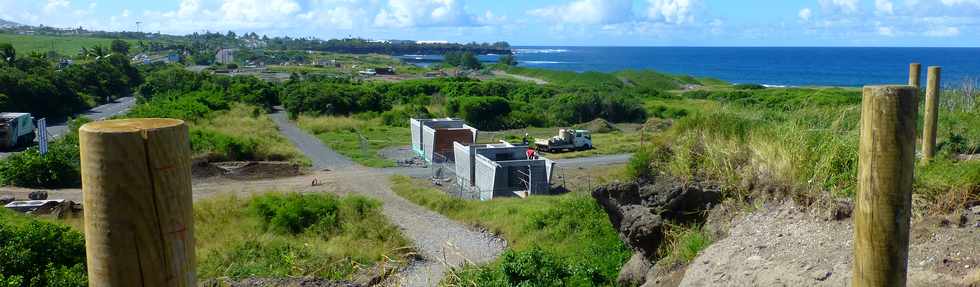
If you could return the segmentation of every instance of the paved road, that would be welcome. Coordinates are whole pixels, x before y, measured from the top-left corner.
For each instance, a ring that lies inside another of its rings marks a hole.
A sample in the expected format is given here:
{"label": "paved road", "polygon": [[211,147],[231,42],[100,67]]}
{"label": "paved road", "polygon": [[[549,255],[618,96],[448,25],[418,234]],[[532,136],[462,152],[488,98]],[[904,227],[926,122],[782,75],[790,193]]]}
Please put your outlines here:
{"label": "paved road", "polygon": [[325,146],[319,139],[303,131],[290,121],[282,110],[272,115],[282,134],[312,160],[315,169],[329,169],[333,171],[324,176],[350,192],[380,199],[384,204],[383,214],[393,223],[401,228],[404,234],[413,241],[423,260],[412,264],[405,270],[393,276],[389,284],[397,286],[436,286],[449,268],[462,266],[468,263],[480,264],[492,261],[506,248],[506,241],[452,220],[442,215],[415,204],[397,195],[391,190],[387,176],[382,170],[367,168],[356,164],[350,160]]}
{"label": "paved road", "polygon": [[314,169],[319,170],[327,169],[332,170],[348,170],[353,168],[357,165],[346,157],[328,148],[316,137],[307,133],[299,128],[289,120],[286,112],[280,107],[276,107],[277,111],[270,116],[277,125],[281,133],[295,145],[300,150],[306,154],[311,159]]}
{"label": "paved road", "polygon": [[[99,106],[77,115],[78,116],[83,116],[89,119],[96,120],[100,120],[125,113],[136,103],[136,99],[133,97],[124,97],[118,99],[114,102]],[[63,122],[48,122],[48,133],[50,140],[64,135],[68,133],[68,127],[67,122],[61,121]],[[6,157],[14,152],[0,152],[0,158]]]}

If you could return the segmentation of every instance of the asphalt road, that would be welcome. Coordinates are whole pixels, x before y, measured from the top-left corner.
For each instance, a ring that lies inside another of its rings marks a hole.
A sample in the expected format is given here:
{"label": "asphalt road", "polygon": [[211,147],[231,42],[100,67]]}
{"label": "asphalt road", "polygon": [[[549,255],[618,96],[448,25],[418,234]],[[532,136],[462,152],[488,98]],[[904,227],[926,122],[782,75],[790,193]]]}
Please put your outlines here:
{"label": "asphalt road", "polygon": [[[98,106],[75,116],[81,116],[93,120],[100,120],[125,113],[136,103],[136,99],[133,97],[125,97],[117,99],[116,101],[104,105]],[[49,139],[55,139],[68,133],[68,123],[65,121],[60,121],[58,122],[48,122],[47,132],[48,130]],[[18,151],[10,151],[0,152],[0,158],[4,158]]]}

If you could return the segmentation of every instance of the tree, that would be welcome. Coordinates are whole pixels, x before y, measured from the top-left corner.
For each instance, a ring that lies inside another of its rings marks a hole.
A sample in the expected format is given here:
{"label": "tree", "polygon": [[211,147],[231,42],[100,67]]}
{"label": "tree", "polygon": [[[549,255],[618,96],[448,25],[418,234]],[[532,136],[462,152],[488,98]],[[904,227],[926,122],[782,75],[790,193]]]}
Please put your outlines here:
{"label": "tree", "polygon": [[461,64],[464,68],[476,70],[482,68],[482,65],[475,55],[471,52],[464,52],[462,55],[461,59],[462,63]]}
{"label": "tree", "polygon": [[110,49],[113,53],[117,53],[123,55],[128,55],[130,48],[130,44],[122,40],[118,39],[111,41],[111,44]]}
{"label": "tree", "polygon": [[8,43],[0,43],[0,56],[1,60],[2,60],[7,63],[11,63],[15,61],[16,59],[16,51],[14,47],[10,44]]}
{"label": "tree", "polygon": [[498,62],[498,63],[509,66],[515,66],[518,64],[514,56],[510,54],[505,55],[499,57]]}

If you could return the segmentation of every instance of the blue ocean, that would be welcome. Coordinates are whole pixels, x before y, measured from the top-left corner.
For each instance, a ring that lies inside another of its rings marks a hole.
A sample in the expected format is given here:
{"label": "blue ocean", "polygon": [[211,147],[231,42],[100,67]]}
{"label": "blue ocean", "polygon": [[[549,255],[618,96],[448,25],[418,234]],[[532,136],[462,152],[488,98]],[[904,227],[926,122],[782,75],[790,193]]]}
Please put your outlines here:
{"label": "blue ocean", "polygon": [[[588,71],[612,72],[628,69],[651,69],[663,72],[716,78],[735,83],[752,83],[777,86],[859,86],[874,84],[907,84],[908,64],[915,61],[922,64],[923,84],[927,66],[941,66],[943,70],[943,83],[954,84],[965,77],[980,77],[980,48],[850,48],[822,47],[537,47],[523,46],[513,48],[520,66],[581,72]],[[401,57],[410,62],[431,62],[440,60],[438,56],[425,56],[414,55]],[[496,55],[480,56],[483,61],[491,62],[496,61]]]}
{"label": "blue ocean", "polygon": [[965,77],[980,77],[980,48],[832,48],[706,47],[516,47],[514,51],[521,66],[582,72],[587,71],[613,72],[625,69],[651,69],[664,72],[722,79],[734,83],[751,83],[781,86],[861,86],[871,84],[896,84],[907,83],[909,62],[921,62],[923,78],[927,66],[941,66],[945,83],[954,83]]}

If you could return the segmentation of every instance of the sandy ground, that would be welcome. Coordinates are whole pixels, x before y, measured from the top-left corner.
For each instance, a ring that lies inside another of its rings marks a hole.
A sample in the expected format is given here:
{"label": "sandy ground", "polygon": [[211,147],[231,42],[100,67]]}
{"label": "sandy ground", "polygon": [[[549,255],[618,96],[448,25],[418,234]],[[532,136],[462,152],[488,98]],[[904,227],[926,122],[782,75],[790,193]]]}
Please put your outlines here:
{"label": "sandy ground", "polygon": [[[823,219],[804,212],[791,203],[778,206],[767,207],[734,221],[729,236],[709,246],[689,265],[680,286],[849,286],[853,261],[852,248],[853,229],[850,218],[839,221]],[[913,223],[909,260],[909,286],[968,286],[969,277],[980,275],[980,226],[980,211],[975,215],[969,215],[968,222],[961,227],[954,225],[941,226],[934,220],[924,220]]]}

